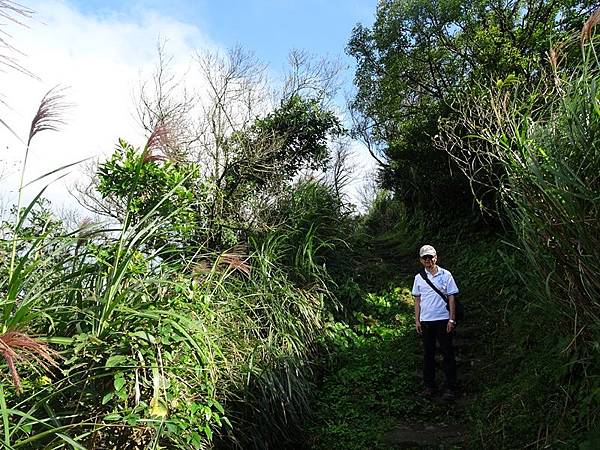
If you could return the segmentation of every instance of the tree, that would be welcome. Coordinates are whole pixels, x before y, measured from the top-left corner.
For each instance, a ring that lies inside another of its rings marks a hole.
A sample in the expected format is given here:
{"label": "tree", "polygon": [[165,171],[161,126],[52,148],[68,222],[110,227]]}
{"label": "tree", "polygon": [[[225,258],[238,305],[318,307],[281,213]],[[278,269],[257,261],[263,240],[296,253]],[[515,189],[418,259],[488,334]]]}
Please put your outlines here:
{"label": "tree", "polygon": [[169,133],[159,125],[152,135],[144,150],[140,151],[121,139],[116,153],[98,167],[98,192],[122,213],[122,220],[138,221],[152,212],[169,219],[168,229],[163,236],[163,241],[217,245],[235,243],[235,239],[225,239],[225,230],[245,230],[252,221],[247,207],[255,197],[276,195],[303,169],[325,169],[329,161],[328,138],[343,132],[339,120],[333,113],[323,110],[315,100],[305,100],[296,95],[279,108],[254,122],[248,129],[234,134],[222,144],[228,158],[219,178],[215,180],[210,172],[202,174],[196,163],[169,160],[160,137]]}
{"label": "tree", "polygon": [[266,116],[259,118],[246,130],[236,133],[227,141],[233,159],[225,166],[222,176],[229,185],[225,190],[230,190],[245,181],[254,183],[254,188],[274,188],[279,184],[292,179],[303,169],[325,170],[329,161],[328,139],[339,136],[343,131],[340,121],[333,112],[323,109],[315,99],[306,99],[297,94],[283,101],[280,106]]}
{"label": "tree", "polygon": [[437,150],[432,140],[439,134],[440,119],[453,120],[455,103],[464,101],[465,95],[478,95],[467,88],[478,82],[484,83],[512,75],[532,84],[542,75],[537,65],[556,40],[580,26],[592,6],[592,1],[484,0],[469,2],[454,0],[381,0],[378,5],[375,23],[371,29],[359,25],[354,29],[347,51],[358,60],[356,75],[357,94],[351,104],[356,118],[355,134],[366,135],[386,158],[379,174],[380,184],[397,192],[409,208],[426,210],[432,215],[447,217],[449,211],[464,213],[470,210],[473,200],[470,185],[444,151]]}
{"label": "tree", "polygon": [[[303,52],[292,52],[290,73],[286,77],[278,94],[274,94],[265,75],[265,67],[251,54],[238,47],[223,55],[206,52],[197,54],[196,59],[205,92],[182,97],[186,87],[169,71],[170,60],[159,46],[159,64],[150,84],[142,87],[138,115],[145,129],[161,140],[151,153],[165,160],[139,162],[149,157],[148,150],[138,151],[123,141],[112,158],[100,166],[100,181],[93,179],[87,186],[80,188],[81,202],[96,211],[124,221],[128,205],[139,209],[136,214],[152,209],[161,196],[173,186],[149,175],[170,178],[172,170],[193,166],[195,171],[189,183],[190,192],[194,199],[195,218],[189,221],[204,231],[193,238],[196,246],[202,241],[216,247],[235,244],[238,235],[258,220],[257,210],[269,203],[303,170],[325,170],[329,164],[329,143],[344,132],[339,119],[326,105],[335,91],[338,66],[322,60],[315,63]],[[131,192],[139,193],[140,199],[132,201],[127,200]],[[102,194],[100,199],[95,192],[97,186]],[[130,185],[134,181],[143,183],[136,187]],[[148,190],[143,186],[148,181]]]}

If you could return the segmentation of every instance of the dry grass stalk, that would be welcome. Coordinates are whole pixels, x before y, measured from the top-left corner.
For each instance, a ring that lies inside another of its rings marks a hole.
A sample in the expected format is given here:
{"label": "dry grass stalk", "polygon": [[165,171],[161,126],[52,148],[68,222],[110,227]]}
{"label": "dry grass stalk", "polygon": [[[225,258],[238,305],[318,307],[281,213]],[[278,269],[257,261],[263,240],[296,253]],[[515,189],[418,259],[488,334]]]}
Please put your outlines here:
{"label": "dry grass stalk", "polygon": [[196,278],[201,277],[211,272],[211,265],[209,261],[205,259],[204,259],[192,266],[192,275]]}
{"label": "dry grass stalk", "polygon": [[[12,36],[0,27],[0,66],[4,66],[37,79],[37,77],[20,64],[17,58],[10,55],[11,53],[23,56],[24,54],[11,44],[9,41]],[[26,27],[26,24],[19,19],[30,19],[35,12],[18,3],[8,0],[0,0],[0,18],[4,23],[0,24],[5,26],[6,22],[14,23],[20,26]]]}
{"label": "dry grass stalk", "polygon": [[91,218],[87,217],[80,222],[76,238],[77,240],[75,251],[77,252],[78,249],[91,239],[91,238],[97,231],[97,225]]}
{"label": "dry grass stalk", "polygon": [[59,127],[65,123],[62,117],[63,113],[71,106],[64,102],[64,96],[62,93],[64,89],[57,86],[49,90],[44,96],[32,121],[27,144],[29,146],[34,136],[40,132],[48,130],[53,131],[58,131]]}
{"label": "dry grass stalk", "polygon": [[12,377],[17,392],[21,392],[21,385],[20,378],[15,366],[15,361],[24,361],[32,359],[45,370],[49,371],[49,365],[59,368],[57,360],[60,356],[57,352],[50,348],[47,344],[40,342],[21,332],[10,331],[0,335],[0,353],[6,362]]}
{"label": "dry grass stalk", "polygon": [[92,228],[95,226],[95,223],[90,217],[86,217],[80,222],[79,227],[79,231],[78,236],[83,237],[87,236]]}
{"label": "dry grass stalk", "polygon": [[251,273],[252,268],[249,262],[249,257],[247,254],[247,249],[244,245],[240,245],[235,247],[228,252],[224,253],[219,257],[218,262],[218,266],[226,265],[228,270],[239,271],[243,273],[249,277]]}
{"label": "dry grass stalk", "polygon": [[228,254],[224,254],[220,256],[219,264],[227,265],[228,269],[235,271],[239,271],[243,273],[249,277],[252,269],[251,265],[247,261],[247,259],[244,260],[237,255]]}
{"label": "dry grass stalk", "polygon": [[214,265],[208,258],[204,258],[197,263],[192,268],[192,276],[198,281],[202,280],[205,276],[214,270],[220,271],[224,270],[239,271],[249,277],[253,268],[249,262],[248,250],[245,245],[239,245],[226,252],[225,252],[218,257]]}
{"label": "dry grass stalk", "polygon": [[33,15],[34,11],[29,9],[22,5],[11,0],[0,0],[0,18],[16,23],[20,25],[25,26],[22,22],[17,19],[17,15],[25,18],[29,18]]}
{"label": "dry grass stalk", "polygon": [[592,39],[593,29],[600,21],[600,7],[593,12],[583,26],[581,32],[581,43],[584,44]]}
{"label": "dry grass stalk", "polygon": [[549,51],[548,55],[548,59],[552,68],[552,69],[555,74],[558,68],[558,52],[556,46]]}
{"label": "dry grass stalk", "polygon": [[165,120],[160,120],[156,125],[149,137],[144,150],[143,157],[145,162],[155,161],[176,160],[177,138],[177,133],[172,125]]}
{"label": "dry grass stalk", "polygon": [[561,42],[551,48],[547,55],[554,77],[554,80],[556,87],[560,87],[561,83],[561,79],[558,75],[558,71],[561,66],[561,64],[565,57],[564,52],[565,42]]}

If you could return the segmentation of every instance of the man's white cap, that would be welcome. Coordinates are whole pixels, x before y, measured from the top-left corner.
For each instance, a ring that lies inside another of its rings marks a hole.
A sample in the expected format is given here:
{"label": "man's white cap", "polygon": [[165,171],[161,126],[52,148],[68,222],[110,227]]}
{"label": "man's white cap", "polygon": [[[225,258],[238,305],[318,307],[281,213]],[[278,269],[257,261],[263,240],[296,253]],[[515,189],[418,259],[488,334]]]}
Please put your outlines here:
{"label": "man's white cap", "polygon": [[426,255],[435,256],[436,256],[436,251],[434,247],[430,245],[425,245],[423,246],[422,246],[419,252],[419,256],[422,257]]}

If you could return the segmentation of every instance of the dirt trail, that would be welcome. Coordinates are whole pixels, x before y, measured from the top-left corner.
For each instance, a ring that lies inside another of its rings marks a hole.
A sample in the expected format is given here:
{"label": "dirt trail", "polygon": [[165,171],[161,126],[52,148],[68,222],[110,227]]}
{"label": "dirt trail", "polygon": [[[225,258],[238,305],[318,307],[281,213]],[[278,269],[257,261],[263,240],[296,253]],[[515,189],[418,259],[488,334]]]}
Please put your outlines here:
{"label": "dirt trail", "polygon": [[[468,406],[473,399],[472,394],[468,390],[468,386],[472,385],[471,381],[474,375],[474,369],[480,360],[474,357],[476,342],[476,329],[471,326],[457,329],[454,341],[460,387],[457,399],[449,403],[443,402],[439,393],[429,401],[446,408],[446,415],[445,419],[430,423],[405,421],[399,423],[385,435],[383,439],[386,444],[395,449],[428,449],[432,448],[439,449],[452,449],[463,448],[464,444],[468,437],[468,426],[464,422]],[[443,374],[441,368],[441,359],[438,354],[436,358],[437,366],[436,374],[438,381]],[[420,369],[416,375],[418,379],[423,379]]]}

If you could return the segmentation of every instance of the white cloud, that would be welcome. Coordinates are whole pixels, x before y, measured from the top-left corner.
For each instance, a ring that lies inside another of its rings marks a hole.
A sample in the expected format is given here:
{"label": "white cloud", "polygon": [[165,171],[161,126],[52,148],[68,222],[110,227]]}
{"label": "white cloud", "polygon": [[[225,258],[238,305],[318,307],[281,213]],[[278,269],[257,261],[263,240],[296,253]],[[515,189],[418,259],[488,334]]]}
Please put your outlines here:
{"label": "white cloud", "polygon": [[[49,171],[84,158],[105,155],[111,152],[118,138],[122,137],[138,145],[143,143],[144,139],[134,117],[134,92],[140,81],[150,73],[157,59],[157,42],[159,38],[167,40],[167,50],[181,66],[188,65],[194,49],[218,47],[196,27],[147,10],[139,10],[129,16],[100,17],[86,16],[58,0],[45,0],[27,4],[36,12],[33,20],[27,22],[28,28],[10,25],[11,42],[27,55],[20,60],[22,64],[42,80],[35,80],[17,72],[0,73],[0,91],[4,100],[13,109],[0,108],[0,117],[7,122],[25,139],[32,118],[44,93],[57,84],[70,87],[65,93],[67,102],[74,104],[67,115],[65,127],[59,133],[45,132],[35,137],[31,150],[26,179],[31,180]],[[4,164],[0,192],[5,201],[15,198],[19,166],[25,147],[5,130],[0,129],[0,159]],[[52,185],[47,195],[57,207],[75,205],[68,194],[68,187],[78,175],[72,175]],[[31,198],[43,186],[39,184],[27,188],[27,197]],[[182,67],[174,67],[175,71],[182,72]]]}
{"label": "white cloud", "polygon": [[349,166],[352,170],[353,176],[346,187],[346,191],[350,200],[357,208],[358,212],[365,212],[363,202],[363,191],[366,185],[372,185],[378,166],[376,161],[369,153],[365,145],[357,141],[350,141],[351,157],[349,160]]}

